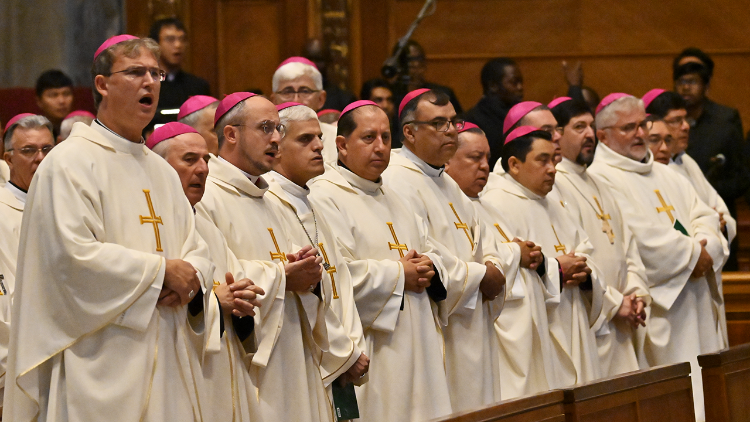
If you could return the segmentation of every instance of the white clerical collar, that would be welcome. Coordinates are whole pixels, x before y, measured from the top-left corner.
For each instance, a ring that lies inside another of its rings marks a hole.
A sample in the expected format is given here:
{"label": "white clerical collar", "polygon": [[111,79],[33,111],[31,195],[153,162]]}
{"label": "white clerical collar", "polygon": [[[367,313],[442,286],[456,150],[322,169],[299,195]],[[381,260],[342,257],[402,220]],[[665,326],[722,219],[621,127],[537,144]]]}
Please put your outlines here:
{"label": "white clerical collar", "polygon": [[381,188],[382,184],[382,177],[379,178],[377,182],[373,182],[369,180],[363,178],[357,175],[348,169],[344,167],[339,165],[338,168],[340,173],[348,183],[354,187],[359,189],[369,194],[375,194]]}
{"label": "white clerical collar", "polygon": [[637,161],[622,155],[616,152],[603,143],[598,144],[595,156],[595,163],[597,159],[611,166],[627,171],[642,174],[646,174],[650,173],[653,167],[654,160],[651,151],[647,149],[647,154],[644,162]]}
{"label": "white clerical collar", "polygon": [[411,151],[405,146],[400,150],[399,154],[403,156],[412,162],[421,170],[426,174],[431,177],[441,177],[444,171],[444,167],[436,168],[427,163]]}
{"label": "white clerical collar", "polygon": [[21,204],[25,205],[27,197],[27,192],[25,192],[19,188],[14,184],[9,181],[5,185],[5,189],[7,189]]}
{"label": "white clerical collar", "polygon": [[96,132],[104,137],[110,143],[111,147],[118,151],[128,153],[135,155],[144,155],[149,151],[147,147],[145,147],[145,141],[141,138],[140,142],[136,143],[129,140],[118,134],[106,126],[96,118],[89,126]]}
{"label": "white clerical collar", "polygon": [[586,166],[579,164],[568,159],[562,156],[562,160],[556,167],[557,169],[563,172],[576,174],[580,175],[584,174],[586,170]]}
{"label": "white clerical collar", "polygon": [[310,207],[308,197],[310,190],[305,187],[301,187],[278,172],[272,171],[268,173],[273,179],[283,190],[287,195],[289,202],[295,209],[300,216],[310,212]]}
{"label": "white clerical collar", "polygon": [[503,176],[510,184],[506,190],[507,191],[518,196],[523,196],[533,200],[538,200],[545,199],[545,197],[539,195],[524,186],[509,174],[507,173]]}
{"label": "white clerical collar", "polygon": [[222,157],[218,155],[218,159],[236,168],[245,176],[249,179],[250,179],[253,184],[258,185],[258,181],[260,178],[260,176],[255,176],[248,173],[233,164]]}

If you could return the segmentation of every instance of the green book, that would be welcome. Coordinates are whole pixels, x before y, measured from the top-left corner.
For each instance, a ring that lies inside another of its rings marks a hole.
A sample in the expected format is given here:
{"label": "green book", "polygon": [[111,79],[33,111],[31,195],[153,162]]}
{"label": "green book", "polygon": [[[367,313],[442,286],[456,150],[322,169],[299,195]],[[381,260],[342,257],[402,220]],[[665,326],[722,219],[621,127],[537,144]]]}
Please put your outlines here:
{"label": "green book", "polygon": [[334,408],[337,421],[341,421],[360,418],[357,400],[355,392],[354,385],[350,383],[343,387],[342,387],[338,381],[334,381],[332,384],[332,392],[334,404]]}
{"label": "green book", "polygon": [[675,229],[683,234],[687,236],[689,236],[688,232],[687,231],[683,225],[678,221],[680,220],[675,219],[674,228]]}

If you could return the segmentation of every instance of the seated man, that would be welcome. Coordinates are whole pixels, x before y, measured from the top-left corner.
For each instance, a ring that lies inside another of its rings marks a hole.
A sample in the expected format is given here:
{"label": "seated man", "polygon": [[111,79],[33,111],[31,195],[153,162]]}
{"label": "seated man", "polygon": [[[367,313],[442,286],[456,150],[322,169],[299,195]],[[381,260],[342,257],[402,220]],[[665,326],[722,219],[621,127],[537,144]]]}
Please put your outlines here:
{"label": "seated man", "polygon": [[650,301],[645,279],[645,270],[632,234],[626,224],[609,188],[589,174],[587,168],[593,162],[596,145],[593,126],[594,118],[587,105],[567,97],[562,97],[551,102],[549,106],[563,132],[560,142],[562,159],[556,166],[555,184],[565,203],[565,207],[587,233],[594,248],[590,255],[595,262],[606,263],[600,266],[601,275],[606,284],[602,312],[599,323],[603,328],[596,337],[599,358],[603,376],[607,377],[638,370],[639,365],[634,345],[635,329],[644,324],[646,313],[644,308]]}
{"label": "seated man", "polygon": [[36,82],[36,102],[42,113],[53,125],[53,135],[56,139],[60,132],[60,127],[63,120],[72,110],[74,98],[73,91],[73,81],[65,74],[61,70],[54,69],[46,71],[40,75]]}
{"label": "seated man", "polygon": [[567,386],[591,381],[601,377],[601,372],[594,329],[603,308],[604,282],[589,257],[593,248],[586,234],[566,209],[562,199],[552,191],[555,181],[555,147],[552,143],[549,132],[530,126],[522,126],[515,129],[507,136],[501,164],[506,171],[505,175],[499,178],[499,183],[483,194],[482,202],[503,214],[515,236],[530,240],[541,246],[546,259],[546,273],[551,277],[556,277],[561,294],[548,300],[547,314],[551,334],[559,362],[557,374],[562,385]]}
{"label": "seated man", "polygon": [[[323,88],[323,82],[322,75],[313,62],[302,57],[291,57],[280,64],[273,76],[271,101],[276,105],[288,102],[298,102],[307,106],[317,112],[322,109],[326,99],[326,92]],[[321,129],[323,133],[323,156],[325,163],[331,165],[336,163],[337,155],[335,142],[336,136],[336,127],[327,123],[321,123]]]}
{"label": "seated man", "polygon": [[[7,359],[10,324],[11,298],[15,285],[16,268],[20,238],[22,218],[28,190],[37,168],[41,162],[54,147],[51,122],[43,116],[25,113],[15,116],[9,121],[4,135],[5,161],[10,167],[10,178],[4,187],[0,187],[0,265],[2,277],[0,281],[0,334],[0,369],[3,373],[0,381],[4,381]],[[2,396],[5,389],[0,389],[0,408],[2,405]]]}
{"label": "seated man", "polygon": [[83,110],[76,110],[67,115],[63,121],[60,127],[60,132],[56,139],[56,144],[61,142],[68,138],[72,129],[73,125],[77,122],[82,122],[88,126],[92,123],[95,118],[93,114],[87,111]]}
{"label": "seated man", "polygon": [[[695,374],[701,372],[696,358],[699,354],[717,351],[722,345],[718,314],[721,295],[716,276],[728,254],[726,239],[720,234],[718,213],[700,200],[690,182],[665,165],[653,162],[653,157],[646,145],[650,124],[641,100],[627,94],[615,93],[605,97],[598,107],[595,121],[599,143],[594,161],[589,171],[614,192],[614,197],[636,241],[644,265],[652,299],[651,310],[643,347],[644,356],[649,366],[689,361]],[[703,421],[703,391],[701,377],[695,375],[692,379],[696,418]]]}
{"label": "seated man", "polygon": [[[256,387],[252,384],[245,362],[248,356],[242,341],[251,346],[255,312],[253,308],[261,305],[256,295],[264,295],[263,290],[244,276],[256,276],[264,270],[263,266],[251,261],[240,262],[229,249],[221,232],[210,222],[200,215],[196,215],[196,231],[208,243],[210,259],[216,266],[213,294],[207,311],[209,324],[206,328],[209,332],[206,349],[201,365],[206,384],[207,402],[203,403],[213,421],[239,422],[255,422],[260,418]],[[209,157],[205,141],[195,129],[181,123],[171,122],[156,129],[147,142],[147,146],[167,161],[177,172],[185,195],[193,208],[201,199],[205,189]]]}
{"label": "seated man", "polygon": [[205,95],[197,95],[191,97],[180,106],[179,112],[177,118],[179,122],[192,127],[205,139],[209,153],[218,156],[218,141],[216,133],[214,129],[214,122],[215,112],[218,106],[219,102],[216,98]]}
{"label": "seated man", "polygon": [[362,422],[428,420],[450,414],[452,410],[444,364],[443,345],[436,304],[446,299],[441,280],[450,273],[464,268],[463,264],[451,259],[444,249],[427,237],[425,224],[394,191],[383,185],[381,175],[390,161],[390,125],[386,114],[372,101],[358,101],[344,109],[338,128],[339,163],[312,183],[310,198],[312,204],[330,224],[338,251],[344,258],[351,274],[355,300],[365,334],[368,356],[372,358],[368,382],[356,390]]}
{"label": "seated man", "polygon": [[391,85],[385,80],[377,78],[369,80],[363,83],[360,93],[361,100],[369,100],[374,102],[386,112],[391,122],[391,132],[393,136],[392,140],[392,150],[402,147],[401,139],[402,135],[395,112],[395,108],[394,97]]}
{"label": "seated man", "polygon": [[[559,288],[551,283],[550,277],[545,276],[546,265],[540,265],[533,270],[533,264],[523,262],[519,271],[522,282],[516,282],[507,297],[502,311],[495,321],[495,333],[499,337],[500,347],[497,354],[501,387],[501,398],[505,400],[535,394],[561,386],[556,376],[557,362],[550,335],[545,307],[545,300],[559,293]],[[489,144],[482,130],[472,123],[466,122],[464,128],[458,132],[458,149],[446,165],[445,172],[455,180],[465,195],[472,200],[481,219],[491,226],[489,233],[498,244],[503,243],[518,242],[502,215],[502,210],[486,207],[479,197],[487,182],[489,171],[488,157],[490,153]],[[527,247],[532,248],[543,261],[539,247],[527,241]]]}

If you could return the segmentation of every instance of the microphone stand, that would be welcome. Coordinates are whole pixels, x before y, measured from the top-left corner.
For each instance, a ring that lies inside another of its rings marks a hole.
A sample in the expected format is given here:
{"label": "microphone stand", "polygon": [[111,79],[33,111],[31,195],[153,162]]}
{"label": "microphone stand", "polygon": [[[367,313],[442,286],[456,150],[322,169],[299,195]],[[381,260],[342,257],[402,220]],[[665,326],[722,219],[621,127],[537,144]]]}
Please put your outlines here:
{"label": "microphone stand", "polygon": [[[408,78],[403,68],[398,61],[399,57],[402,53],[407,43],[418,26],[424,18],[435,13],[436,5],[435,0],[426,0],[422,8],[416,18],[412,23],[404,36],[399,39],[396,52],[384,62],[381,72],[386,79],[390,79],[399,74]],[[432,7],[431,11],[427,10]],[[408,84],[408,80],[404,81]]]}

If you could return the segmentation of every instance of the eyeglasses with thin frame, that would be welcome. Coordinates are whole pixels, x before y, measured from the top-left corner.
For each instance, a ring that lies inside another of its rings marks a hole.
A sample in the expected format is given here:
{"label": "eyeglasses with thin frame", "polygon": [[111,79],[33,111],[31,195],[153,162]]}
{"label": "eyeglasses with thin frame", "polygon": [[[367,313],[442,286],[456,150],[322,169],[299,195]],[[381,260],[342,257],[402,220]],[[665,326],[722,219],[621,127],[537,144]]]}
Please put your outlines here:
{"label": "eyeglasses with thin frame", "polygon": [[[286,128],[285,125],[281,124],[276,125],[273,121],[268,120],[260,123],[255,128],[262,130],[265,135],[269,135],[273,134],[274,130],[278,131],[282,139],[285,135]],[[235,124],[234,127],[246,127],[251,125],[239,124]]]}
{"label": "eyeglasses with thin frame", "polygon": [[429,125],[435,128],[439,132],[446,132],[450,129],[450,124],[454,126],[456,130],[462,130],[465,125],[465,119],[455,118],[453,120],[441,119],[436,119],[429,121],[412,121],[404,122],[402,126],[409,124],[420,124]]}
{"label": "eyeglasses with thin frame", "polygon": [[163,82],[166,78],[166,72],[158,68],[153,67],[137,66],[133,66],[127,68],[123,70],[113,72],[105,76],[110,76],[119,73],[123,73],[127,77],[131,79],[141,79],[145,77],[147,73],[150,74],[151,78],[155,81]]}
{"label": "eyeglasses with thin frame", "polygon": [[293,88],[288,88],[281,91],[277,91],[276,93],[282,100],[287,101],[294,99],[296,96],[303,100],[307,100],[314,94],[320,92],[320,90],[315,90],[305,87],[301,87],[296,92]]}
{"label": "eyeglasses with thin frame", "polygon": [[663,120],[665,124],[666,124],[673,127],[681,127],[684,122],[688,122],[687,117],[688,116],[679,116],[672,119],[667,120]]}
{"label": "eyeglasses with thin frame", "polygon": [[[25,157],[34,157],[37,153],[41,152],[44,157],[53,149],[54,145],[46,145],[39,148],[31,146],[25,146],[17,150]],[[11,148],[6,150],[8,153],[15,150]]]}
{"label": "eyeglasses with thin frame", "polygon": [[617,129],[622,133],[627,136],[634,134],[639,128],[648,133],[652,129],[654,122],[651,120],[644,120],[638,123],[634,122],[621,126],[612,126],[602,127],[601,130],[608,129]]}

